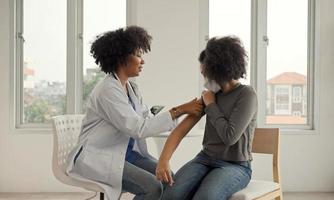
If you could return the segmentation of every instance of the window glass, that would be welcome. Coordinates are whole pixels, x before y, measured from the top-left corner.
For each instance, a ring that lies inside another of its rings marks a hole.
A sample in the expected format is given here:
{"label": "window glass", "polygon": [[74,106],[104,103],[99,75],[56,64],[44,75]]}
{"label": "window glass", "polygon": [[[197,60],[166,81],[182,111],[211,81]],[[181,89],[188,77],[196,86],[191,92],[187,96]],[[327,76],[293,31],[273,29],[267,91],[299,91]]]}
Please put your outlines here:
{"label": "window glass", "polygon": [[23,35],[24,39],[23,48],[23,92],[22,97],[23,102],[22,123],[42,123],[49,122],[52,116],[66,113],[66,35],[66,10],[67,4],[66,0],[30,0],[23,3]]}
{"label": "window glass", "polygon": [[266,124],[307,124],[307,92],[308,84],[307,80],[308,42],[308,0],[296,0],[292,1],[286,0],[268,0],[267,23],[267,32],[269,40],[267,51],[267,97]]}
{"label": "window glass", "polygon": [[122,0],[99,0],[95,1],[89,0],[84,0],[84,14],[83,18],[84,22],[83,41],[83,74],[84,78],[83,87],[83,112],[85,111],[86,107],[87,100],[92,90],[98,81],[102,79],[105,75],[95,63],[93,58],[90,53],[91,42],[92,43],[96,37],[96,36],[105,32],[126,26],[126,1]]}

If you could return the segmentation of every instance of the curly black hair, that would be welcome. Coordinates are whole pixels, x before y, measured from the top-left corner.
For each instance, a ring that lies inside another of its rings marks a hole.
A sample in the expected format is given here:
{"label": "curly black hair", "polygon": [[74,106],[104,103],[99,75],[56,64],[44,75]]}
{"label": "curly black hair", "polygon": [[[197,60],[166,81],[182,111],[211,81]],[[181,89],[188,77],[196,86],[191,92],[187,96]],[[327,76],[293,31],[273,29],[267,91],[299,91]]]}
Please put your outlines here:
{"label": "curly black hair", "polygon": [[209,80],[215,80],[218,84],[223,84],[233,79],[245,78],[246,72],[247,58],[248,58],[245,50],[239,38],[234,36],[228,36],[220,38],[213,38],[209,40],[206,47],[205,53],[204,66],[205,64],[204,72],[206,76],[207,76]]}
{"label": "curly black hair", "polygon": [[205,50],[202,50],[198,58],[198,60],[202,65],[204,63],[205,55]]}
{"label": "curly black hair", "polygon": [[122,64],[126,64],[127,59],[130,54],[135,54],[137,49],[143,53],[150,51],[150,45],[152,38],[145,29],[137,26],[130,26],[125,28],[121,28],[114,31],[110,31],[106,32],[101,35],[97,36],[94,42],[92,43],[90,53],[94,58],[96,64],[100,66],[101,70],[102,71],[107,74],[113,73],[117,70],[118,66]]}

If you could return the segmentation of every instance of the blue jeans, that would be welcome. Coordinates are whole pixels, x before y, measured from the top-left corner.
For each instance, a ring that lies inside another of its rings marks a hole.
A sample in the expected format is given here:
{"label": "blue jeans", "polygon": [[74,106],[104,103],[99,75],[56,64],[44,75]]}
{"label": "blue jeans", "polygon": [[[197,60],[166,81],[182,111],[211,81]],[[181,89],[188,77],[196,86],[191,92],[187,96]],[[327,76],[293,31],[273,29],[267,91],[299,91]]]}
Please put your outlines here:
{"label": "blue jeans", "polygon": [[158,161],[143,157],[139,154],[136,154],[135,158],[132,159],[131,163],[126,160],[124,167],[122,183],[122,191],[130,192],[135,195],[134,200],[158,200],[161,198],[163,190],[163,186],[161,182],[156,179],[155,174],[156,166]]}
{"label": "blue jeans", "polygon": [[226,200],[236,192],[247,186],[251,178],[252,171],[249,161],[235,162],[228,162],[211,158],[203,152],[200,152],[195,158],[186,164],[175,174],[173,187],[167,186],[163,195],[163,200],[186,200],[190,199],[197,200]]}

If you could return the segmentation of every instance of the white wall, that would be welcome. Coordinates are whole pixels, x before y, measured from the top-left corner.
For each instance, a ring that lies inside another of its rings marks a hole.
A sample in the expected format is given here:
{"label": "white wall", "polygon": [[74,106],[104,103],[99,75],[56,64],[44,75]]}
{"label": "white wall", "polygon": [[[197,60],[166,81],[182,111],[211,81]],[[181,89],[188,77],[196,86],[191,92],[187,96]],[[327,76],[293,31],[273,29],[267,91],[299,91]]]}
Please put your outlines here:
{"label": "white wall", "polygon": [[[136,2],[132,8],[135,14],[136,23],[146,28],[153,36],[152,52],[145,56],[146,62],[143,72],[138,80],[144,99],[149,104],[162,104],[170,107],[190,99],[198,95],[198,67],[197,58],[199,51],[199,13],[198,0],[171,0],[167,1],[159,0],[141,0]],[[283,187],[285,191],[334,191],[334,147],[332,143],[334,139],[332,124],[334,120],[334,105],[332,101],[334,97],[334,83],[332,79],[334,59],[334,15],[332,11],[334,7],[334,0],[319,0],[321,15],[320,13],[319,35],[320,39],[318,67],[319,71],[320,85],[318,89],[320,102],[319,129],[316,134],[308,135],[283,135],[281,141],[281,163]],[[51,170],[52,135],[48,133],[44,134],[12,134],[9,127],[9,114],[10,98],[9,84],[12,79],[9,75],[10,64],[9,55],[9,0],[0,0],[0,65],[1,69],[0,78],[0,92],[3,96],[0,100],[0,159],[0,192],[33,192],[56,191],[79,191],[61,184],[53,177]],[[191,138],[183,142],[172,161],[172,167],[176,169],[198,152],[200,148],[201,138]],[[150,149],[155,152],[154,143],[150,140]]]}

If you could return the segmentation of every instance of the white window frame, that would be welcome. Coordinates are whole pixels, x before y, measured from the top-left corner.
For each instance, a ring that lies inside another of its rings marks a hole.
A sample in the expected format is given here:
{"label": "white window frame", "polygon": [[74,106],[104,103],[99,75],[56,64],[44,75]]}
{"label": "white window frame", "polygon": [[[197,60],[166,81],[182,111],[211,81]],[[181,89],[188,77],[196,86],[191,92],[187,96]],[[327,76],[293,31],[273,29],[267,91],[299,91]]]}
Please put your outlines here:
{"label": "white window frame", "polygon": [[[315,16],[316,12],[316,0],[308,0],[308,45],[307,59],[308,57],[307,66],[307,80],[308,84],[307,95],[307,123],[304,125],[297,125],[299,124],[289,125],[286,124],[282,125],[271,125],[265,123],[265,110],[263,107],[259,107],[258,118],[258,126],[265,127],[278,127],[287,131],[294,130],[294,131],[298,130],[302,132],[312,131],[316,129],[317,125],[316,118],[317,120],[318,111],[314,109],[318,107],[315,93],[314,88],[317,83],[315,81],[317,76],[317,72],[315,68],[317,56],[314,52],[318,52],[315,49],[318,42],[316,37],[315,26],[317,17]],[[259,102],[259,106],[264,103],[266,95],[266,83],[266,71],[267,73],[266,64],[266,55],[267,43],[266,39],[268,39],[266,29],[267,31],[267,24],[266,20],[267,12],[267,0],[253,0],[254,10],[254,15],[257,16],[256,21],[254,21],[254,34],[254,38],[256,42],[254,42],[254,48],[257,51],[255,60],[256,62],[251,66],[256,66],[257,70],[255,77],[257,82],[255,86],[257,90]]]}
{"label": "white window frame", "polygon": [[[317,66],[319,65],[319,51],[317,50],[320,42],[318,35],[319,25],[319,11],[318,0],[308,0],[308,50],[307,54],[308,60],[307,80],[308,84],[307,99],[307,124],[303,125],[293,124],[295,125],[274,125],[266,124],[266,106],[260,106],[263,105],[267,105],[266,100],[267,93],[266,95],[267,86],[266,82],[267,66],[267,44],[268,40],[267,33],[267,0],[251,0],[251,54],[250,64],[251,68],[250,75],[250,84],[256,89],[258,96],[258,104],[260,105],[258,109],[258,127],[278,127],[285,133],[303,133],[315,133],[318,128],[319,99],[314,98],[318,96],[318,91],[314,90],[319,84],[319,70]],[[209,33],[209,0],[201,0],[199,4],[200,13],[199,20],[199,25],[200,29],[199,34],[199,51],[205,48]],[[199,86],[199,91],[202,91],[202,85]]]}
{"label": "white window frame", "polygon": [[[51,123],[33,123],[23,124],[23,101],[22,97],[23,91],[23,45],[24,37],[22,33],[23,31],[23,0],[14,0],[10,2],[10,29],[11,33],[10,38],[10,65],[12,66],[10,72],[11,80],[10,87],[11,91],[10,120],[10,126],[11,132],[18,133],[51,133]],[[81,113],[82,107],[83,77],[83,0],[72,0],[67,2],[67,37],[66,84],[66,114],[77,114]],[[126,25],[134,24],[136,22],[134,9],[135,3],[130,4],[131,0],[126,0]]]}

